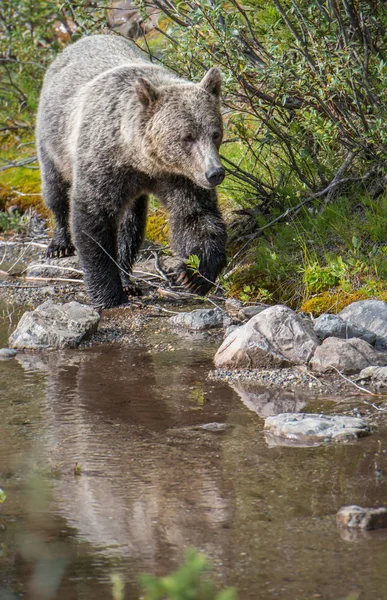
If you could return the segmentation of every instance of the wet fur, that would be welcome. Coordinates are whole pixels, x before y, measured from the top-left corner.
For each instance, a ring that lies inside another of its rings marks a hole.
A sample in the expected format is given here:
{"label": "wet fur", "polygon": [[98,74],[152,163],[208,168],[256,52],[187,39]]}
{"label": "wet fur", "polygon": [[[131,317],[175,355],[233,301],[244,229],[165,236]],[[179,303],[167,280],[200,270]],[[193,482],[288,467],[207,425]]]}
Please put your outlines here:
{"label": "wet fur", "polygon": [[[224,264],[226,236],[224,223],[218,209],[215,189],[205,189],[205,170],[219,161],[218,151],[221,140],[222,126],[219,104],[220,78],[216,70],[211,69],[201,84],[193,84],[177,78],[163,68],[148,62],[130,42],[115,36],[91,36],[72,45],[62,52],[47,71],[41,95],[37,125],[37,146],[42,175],[43,198],[55,215],[56,230],[48,250],[49,255],[71,255],[75,246],[80,258],[90,299],[94,305],[109,307],[128,301],[122,285],[127,286],[128,282],[100,246],[118,261],[125,270],[131,270],[144,237],[148,193],[156,195],[168,209],[172,248],[182,259],[179,271],[186,276],[187,283],[199,293],[206,293],[217,276]],[[198,254],[202,279],[186,270],[184,259],[191,254]],[[197,139],[192,145],[181,139],[191,134]]]}

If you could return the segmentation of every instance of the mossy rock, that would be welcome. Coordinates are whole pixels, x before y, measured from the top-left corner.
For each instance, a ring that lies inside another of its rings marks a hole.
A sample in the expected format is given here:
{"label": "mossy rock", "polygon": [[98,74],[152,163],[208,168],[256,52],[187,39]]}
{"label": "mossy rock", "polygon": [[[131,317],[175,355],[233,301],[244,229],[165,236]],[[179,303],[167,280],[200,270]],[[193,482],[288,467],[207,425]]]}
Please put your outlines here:
{"label": "mossy rock", "polygon": [[313,316],[318,316],[324,313],[331,313],[336,314],[338,313],[347,306],[357,301],[369,299],[375,299],[387,301],[387,291],[382,291],[376,295],[374,294],[370,294],[364,289],[359,289],[359,290],[349,293],[344,292],[343,290],[332,291],[326,291],[303,302],[300,308],[300,311],[313,314]]}

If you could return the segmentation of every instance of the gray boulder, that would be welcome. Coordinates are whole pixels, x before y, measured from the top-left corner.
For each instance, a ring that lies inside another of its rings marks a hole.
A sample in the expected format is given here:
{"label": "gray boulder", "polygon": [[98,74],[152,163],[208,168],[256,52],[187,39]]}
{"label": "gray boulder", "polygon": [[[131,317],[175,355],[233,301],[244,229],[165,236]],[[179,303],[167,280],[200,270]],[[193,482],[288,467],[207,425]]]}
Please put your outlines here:
{"label": "gray boulder", "polygon": [[370,366],[362,370],[359,374],[357,381],[365,381],[369,380],[377,387],[387,387],[387,367]]}
{"label": "gray boulder", "polygon": [[376,340],[376,334],[360,326],[352,324],[352,323],[343,319],[338,315],[328,314],[323,314],[314,321],[314,330],[317,336],[322,340],[324,340],[329,337],[333,337],[347,339],[357,337],[355,338],[363,339],[370,344],[374,344]]}
{"label": "gray boulder", "polygon": [[97,330],[100,317],[99,313],[91,307],[74,302],[63,304],[56,304],[49,300],[38,306],[34,311],[24,313],[17,327],[9,339],[9,344],[12,348],[21,349],[30,349],[73,348],[77,347],[81,341],[88,337]]}
{"label": "gray boulder", "polygon": [[27,277],[50,278],[61,278],[82,279],[83,275],[79,265],[79,259],[77,255],[68,257],[46,259],[44,262],[37,262],[31,263],[27,266],[26,273]]}
{"label": "gray boulder", "polygon": [[244,325],[231,333],[224,341],[216,353],[214,361],[217,368],[278,368],[307,363],[320,343],[308,322],[287,307],[280,305],[268,308],[252,318]]}
{"label": "gray boulder", "polygon": [[352,505],[350,506],[342,507],[336,515],[336,521],[339,526],[351,528],[356,528],[368,530],[378,529],[387,527],[387,508],[383,507],[375,508],[363,508],[356,505]]}
{"label": "gray boulder", "polygon": [[344,373],[357,373],[369,366],[374,365],[381,366],[387,364],[387,355],[379,352],[364,340],[354,338],[347,340],[332,337],[324,340],[321,346],[319,346],[310,362],[311,368],[316,371],[322,373],[334,370],[335,368]]}
{"label": "gray boulder", "polygon": [[242,318],[249,319],[255,316],[270,307],[269,305],[263,304],[255,304],[257,305],[246,306],[240,309],[239,314]]}
{"label": "gray boulder", "polygon": [[232,324],[232,320],[222,309],[213,308],[211,309],[200,309],[188,312],[182,312],[173,316],[169,319],[169,323],[173,326],[181,327],[193,331],[199,331],[213,328],[226,327]]}
{"label": "gray boulder", "polygon": [[387,303],[379,300],[365,300],[352,303],[341,311],[339,315],[342,319],[354,325],[363,327],[376,334],[376,347],[382,349],[387,348]]}
{"label": "gray boulder", "polygon": [[266,432],[268,433],[267,440],[271,445],[298,445],[302,446],[317,445],[327,442],[340,442],[353,440],[370,433],[370,428],[364,420],[356,417],[338,416],[331,416],[320,414],[300,413],[302,414],[287,413],[283,413],[278,415],[266,418],[264,427]]}
{"label": "gray boulder", "polygon": [[236,324],[232,324],[227,327],[226,328],[225,332],[224,339],[233,332],[240,327],[240,326]]}

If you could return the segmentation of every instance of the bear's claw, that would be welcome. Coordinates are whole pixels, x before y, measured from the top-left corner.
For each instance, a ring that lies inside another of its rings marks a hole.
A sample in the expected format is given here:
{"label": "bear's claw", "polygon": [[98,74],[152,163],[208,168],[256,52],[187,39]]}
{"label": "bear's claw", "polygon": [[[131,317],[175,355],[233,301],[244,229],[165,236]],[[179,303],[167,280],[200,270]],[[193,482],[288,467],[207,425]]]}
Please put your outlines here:
{"label": "bear's claw", "polygon": [[212,283],[208,281],[198,273],[194,273],[183,268],[176,273],[174,278],[176,285],[182,286],[188,290],[192,293],[203,296],[207,294],[213,285]]}
{"label": "bear's claw", "polygon": [[50,243],[47,249],[46,254],[46,258],[59,258],[71,256],[75,254],[75,247],[71,244],[65,243],[67,244],[58,243],[53,239]]}

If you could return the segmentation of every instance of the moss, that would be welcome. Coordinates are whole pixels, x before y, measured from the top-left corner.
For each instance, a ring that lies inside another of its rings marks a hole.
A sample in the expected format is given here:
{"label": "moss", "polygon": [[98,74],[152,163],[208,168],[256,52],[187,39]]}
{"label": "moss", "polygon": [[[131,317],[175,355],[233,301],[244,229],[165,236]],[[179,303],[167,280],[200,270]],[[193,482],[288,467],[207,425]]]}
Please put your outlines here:
{"label": "moss", "polygon": [[[6,210],[12,206],[17,206],[19,212],[24,214],[28,209],[33,208],[40,214],[45,217],[49,216],[50,212],[43,203],[40,191],[41,186],[40,172],[36,163],[22,167],[10,168],[0,172],[0,210]],[[36,152],[33,138],[31,134],[25,134],[21,138],[1,137],[1,142],[0,163],[17,162],[34,156]]]}
{"label": "moss", "polygon": [[146,238],[151,241],[155,243],[165,244],[168,243],[168,225],[165,213],[160,210],[155,210],[150,213],[147,220],[146,233]]}
{"label": "moss", "polygon": [[326,291],[307,300],[301,305],[300,310],[304,312],[313,314],[313,316],[318,316],[324,313],[332,313],[336,314],[350,304],[354,302],[371,298],[381,300],[387,301],[387,290],[382,290],[376,294],[370,292],[366,289],[359,289],[359,290],[347,293],[342,290],[330,291]]}

